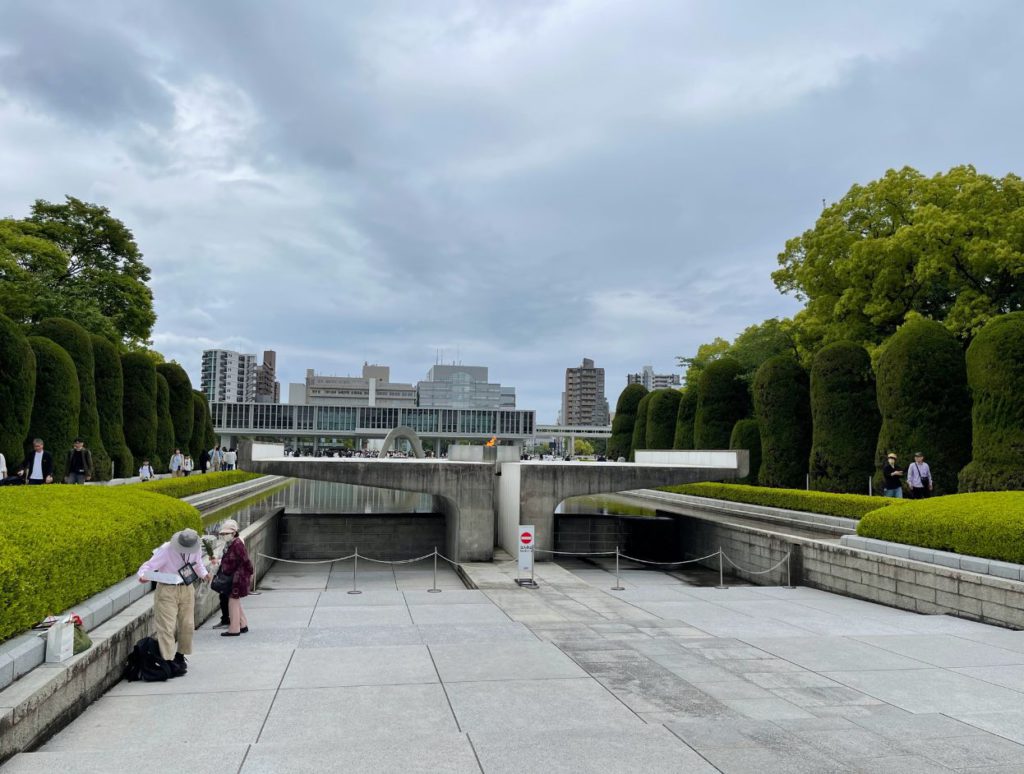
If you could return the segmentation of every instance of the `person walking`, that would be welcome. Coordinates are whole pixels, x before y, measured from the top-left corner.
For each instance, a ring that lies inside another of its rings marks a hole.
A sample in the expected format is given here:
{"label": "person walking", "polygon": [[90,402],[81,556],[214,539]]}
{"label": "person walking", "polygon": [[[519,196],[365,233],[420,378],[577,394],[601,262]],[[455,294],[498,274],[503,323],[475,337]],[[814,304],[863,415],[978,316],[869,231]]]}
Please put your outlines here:
{"label": "person walking", "polygon": [[7,478],[8,473],[6,459],[2,452],[0,452],[0,481]]}
{"label": "person walking", "polygon": [[184,474],[183,473],[184,458],[179,448],[175,448],[169,462],[169,470],[174,478],[179,477]]}
{"label": "person walking", "polygon": [[914,499],[924,499],[930,496],[934,488],[934,484],[931,472],[928,463],[924,461],[924,454],[919,451],[915,453],[915,461],[909,466],[907,479],[911,490],[911,497]]}
{"label": "person walking", "polygon": [[67,453],[65,463],[65,482],[69,484],[83,484],[87,481],[91,480],[93,472],[93,463],[91,451],[84,446],[84,441],[80,436],[73,440],[73,447]]}
{"label": "person walking", "polygon": [[[149,582],[148,573],[161,573],[164,580],[157,580],[154,595],[153,610],[161,656],[170,663],[173,677],[181,676],[187,672],[186,656],[191,654],[194,630],[194,609],[195,593],[192,585],[211,577],[202,560],[199,535],[195,530],[188,528],[174,534],[169,541],[156,549],[150,559],[143,563],[138,570],[139,583]],[[172,577],[181,580],[169,583]]]}
{"label": "person walking", "polygon": [[899,498],[903,498],[902,483],[902,478],[904,471],[897,468],[897,456],[894,452],[890,452],[887,457],[887,460],[882,469],[884,484],[884,497]]}
{"label": "person walking", "polygon": [[182,467],[183,476],[188,477],[193,470],[194,466],[192,458],[190,455],[185,455]]}
{"label": "person walking", "polygon": [[237,522],[226,520],[217,533],[227,545],[218,570],[219,574],[231,576],[232,582],[228,602],[229,625],[227,632],[222,632],[221,636],[236,636],[248,632],[248,624],[241,600],[248,595],[253,573],[253,566],[239,534]]}
{"label": "person walking", "polygon": [[144,482],[155,478],[155,473],[148,459],[144,459],[138,471],[139,479]]}
{"label": "person walking", "polygon": [[53,459],[52,454],[44,449],[44,442],[40,438],[35,438],[32,443],[33,449],[26,457],[16,474],[24,478],[27,484],[36,485],[49,484],[53,482]]}
{"label": "person walking", "polygon": [[237,455],[234,449],[230,449],[224,452],[223,461],[223,469],[230,471],[235,469],[237,459]]}
{"label": "person walking", "polygon": [[219,446],[215,446],[210,452],[211,467],[214,472],[218,472],[221,468],[223,454]]}
{"label": "person walking", "polygon": [[211,460],[209,451],[204,449],[200,453],[198,464],[199,464],[199,472],[202,474],[206,474],[208,468]]}

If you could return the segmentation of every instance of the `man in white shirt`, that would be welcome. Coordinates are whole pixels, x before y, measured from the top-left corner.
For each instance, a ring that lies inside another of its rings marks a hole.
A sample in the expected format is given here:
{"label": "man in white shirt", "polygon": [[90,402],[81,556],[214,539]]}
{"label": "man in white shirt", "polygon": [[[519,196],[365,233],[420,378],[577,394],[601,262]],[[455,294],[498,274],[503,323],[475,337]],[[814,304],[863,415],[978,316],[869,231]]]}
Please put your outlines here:
{"label": "man in white shirt", "polygon": [[237,459],[237,455],[234,449],[230,449],[224,453],[223,462],[223,468],[230,471],[235,469]]}
{"label": "man in white shirt", "polygon": [[26,483],[38,485],[43,484],[49,484],[53,482],[53,461],[51,453],[44,450],[44,442],[37,437],[33,442],[33,452],[28,455],[17,472],[21,476],[26,477]]}

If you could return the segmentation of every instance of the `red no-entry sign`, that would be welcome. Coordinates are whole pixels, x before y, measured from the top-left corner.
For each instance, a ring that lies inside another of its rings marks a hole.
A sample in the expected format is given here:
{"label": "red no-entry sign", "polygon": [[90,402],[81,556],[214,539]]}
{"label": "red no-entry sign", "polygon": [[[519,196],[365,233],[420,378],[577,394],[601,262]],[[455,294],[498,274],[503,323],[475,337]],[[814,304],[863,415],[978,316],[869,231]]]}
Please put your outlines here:
{"label": "red no-entry sign", "polygon": [[529,545],[533,541],[533,537],[532,533],[528,532],[523,532],[520,536],[521,543],[525,545]]}
{"label": "red no-entry sign", "polygon": [[518,534],[520,543],[518,553],[518,569],[520,578],[526,577],[528,574],[532,576],[534,553],[534,541],[535,531],[533,525],[519,525],[518,530]]}

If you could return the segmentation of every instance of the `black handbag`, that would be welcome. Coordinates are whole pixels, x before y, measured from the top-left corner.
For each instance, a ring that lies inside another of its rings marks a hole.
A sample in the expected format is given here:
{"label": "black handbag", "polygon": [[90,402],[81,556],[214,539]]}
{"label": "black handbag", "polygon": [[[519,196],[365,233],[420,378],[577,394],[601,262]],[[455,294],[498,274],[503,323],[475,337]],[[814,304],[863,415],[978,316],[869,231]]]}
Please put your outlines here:
{"label": "black handbag", "polygon": [[218,570],[211,582],[211,589],[220,594],[231,592],[233,585],[233,574],[227,574]]}

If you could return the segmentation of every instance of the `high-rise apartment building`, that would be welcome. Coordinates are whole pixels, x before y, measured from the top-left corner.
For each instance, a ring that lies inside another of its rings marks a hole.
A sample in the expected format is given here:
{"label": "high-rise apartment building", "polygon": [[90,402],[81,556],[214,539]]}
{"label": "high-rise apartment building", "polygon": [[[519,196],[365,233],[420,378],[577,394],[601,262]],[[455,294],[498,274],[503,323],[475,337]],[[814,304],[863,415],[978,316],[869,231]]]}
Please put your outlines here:
{"label": "high-rise apartment building", "polygon": [[627,374],[627,384],[640,384],[650,391],[669,388],[679,388],[681,384],[681,377],[677,374],[655,374],[652,366],[646,364],[640,373]]}
{"label": "high-rise apartment building", "polygon": [[263,361],[261,365],[255,367],[255,402],[262,403],[280,403],[280,384],[276,379],[276,351],[269,350],[263,352]]}
{"label": "high-rise apartment building", "polygon": [[609,408],[605,393],[605,376],[603,368],[595,368],[593,359],[584,358],[580,367],[566,369],[565,386],[562,403],[562,419],[565,425],[590,425],[603,426],[609,424]]}
{"label": "high-rise apartment building", "polygon": [[201,389],[209,402],[251,403],[256,401],[256,354],[247,354],[226,350],[204,350],[202,358]]}
{"label": "high-rise apartment building", "polygon": [[488,371],[487,367],[436,364],[429,371],[424,381],[418,382],[416,386],[419,407],[429,407],[463,409],[515,409],[515,388],[488,382]]}

